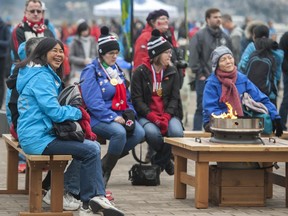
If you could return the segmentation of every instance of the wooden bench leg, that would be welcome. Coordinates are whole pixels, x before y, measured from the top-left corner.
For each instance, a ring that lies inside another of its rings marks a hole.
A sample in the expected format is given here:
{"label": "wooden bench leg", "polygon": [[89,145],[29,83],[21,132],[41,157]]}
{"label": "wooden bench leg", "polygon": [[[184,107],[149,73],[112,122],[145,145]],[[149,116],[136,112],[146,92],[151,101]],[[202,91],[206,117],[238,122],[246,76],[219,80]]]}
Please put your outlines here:
{"label": "wooden bench leg", "polygon": [[286,201],[286,209],[288,206],[288,164],[286,161],[285,166],[285,187]]}
{"label": "wooden bench leg", "polygon": [[209,163],[207,162],[197,162],[196,160],[195,165],[196,166],[195,173],[196,182],[195,191],[195,207],[198,208],[208,208],[209,190]]}
{"label": "wooden bench leg", "polygon": [[6,142],[7,152],[7,174],[6,189],[4,190],[0,190],[0,194],[28,194],[28,192],[27,188],[20,190],[18,188],[18,162],[19,160],[18,155],[18,151],[16,150],[11,146],[7,143]]}
{"label": "wooden bench leg", "polygon": [[51,211],[54,212],[62,212],[63,210],[63,202],[64,182],[64,171],[67,164],[67,161],[54,161],[50,163],[51,175]]}
{"label": "wooden bench leg", "polygon": [[174,197],[177,199],[185,199],[186,197],[187,185],[181,182],[181,172],[187,173],[187,159],[176,155],[174,155],[175,168],[174,179]]}
{"label": "wooden bench leg", "polygon": [[29,211],[32,212],[41,212],[42,210],[42,168],[46,166],[47,162],[43,161],[44,162],[39,161],[35,162],[31,161],[29,161],[29,168],[30,174],[29,172],[30,177],[29,182]]}

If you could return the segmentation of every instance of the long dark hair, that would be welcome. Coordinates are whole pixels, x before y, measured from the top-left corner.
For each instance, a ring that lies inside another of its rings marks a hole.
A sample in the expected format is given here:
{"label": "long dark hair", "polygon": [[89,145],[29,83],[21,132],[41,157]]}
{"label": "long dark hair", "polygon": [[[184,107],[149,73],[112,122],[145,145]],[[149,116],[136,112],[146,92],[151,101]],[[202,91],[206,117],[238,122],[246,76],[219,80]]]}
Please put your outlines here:
{"label": "long dark hair", "polygon": [[[39,64],[42,66],[48,66],[47,57],[47,53],[51,50],[52,50],[58,43],[63,50],[64,50],[64,46],[62,42],[56,39],[52,38],[43,38],[45,39],[41,40],[35,48],[33,52],[25,59],[24,60],[17,64],[15,68],[19,69],[24,67],[31,62],[34,65]],[[62,79],[63,75],[63,62],[58,69],[54,72]]]}

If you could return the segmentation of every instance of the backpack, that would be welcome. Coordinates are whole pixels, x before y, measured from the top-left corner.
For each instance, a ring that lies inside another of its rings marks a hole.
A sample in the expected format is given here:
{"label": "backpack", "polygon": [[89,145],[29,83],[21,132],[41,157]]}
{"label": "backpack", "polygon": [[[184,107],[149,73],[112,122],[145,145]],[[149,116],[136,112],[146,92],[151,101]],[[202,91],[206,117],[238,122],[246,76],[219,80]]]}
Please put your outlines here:
{"label": "backpack", "polygon": [[[6,81],[6,83],[7,87],[11,90],[11,94],[8,103],[8,107],[11,113],[11,117],[12,125],[11,125],[16,133],[17,129],[17,121],[19,116],[17,102],[18,102],[19,94],[16,88],[17,77],[18,75],[19,69],[15,69],[14,68],[12,76],[11,74]],[[12,132],[11,130],[12,128],[10,128],[10,132]],[[16,136],[15,138],[17,138]]]}
{"label": "backpack", "polygon": [[276,67],[277,67],[275,58],[274,57],[270,51],[255,50],[250,56],[244,74],[246,74],[250,81],[252,81],[260,90],[262,92],[266,95],[271,99],[275,99],[277,95],[276,76]]}
{"label": "backpack", "polygon": [[[81,142],[83,142],[85,138],[85,134],[82,128],[78,122],[76,121],[65,121],[63,122],[57,123],[53,122],[53,128],[54,132],[58,139],[65,140],[73,140]],[[79,83],[75,83],[71,85],[69,85],[63,89],[60,93],[58,97],[59,104],[62,106],[66,105],[70,105],[76,107],[80,107],[82,104],[82,100],[81,93],[79,87]]]}

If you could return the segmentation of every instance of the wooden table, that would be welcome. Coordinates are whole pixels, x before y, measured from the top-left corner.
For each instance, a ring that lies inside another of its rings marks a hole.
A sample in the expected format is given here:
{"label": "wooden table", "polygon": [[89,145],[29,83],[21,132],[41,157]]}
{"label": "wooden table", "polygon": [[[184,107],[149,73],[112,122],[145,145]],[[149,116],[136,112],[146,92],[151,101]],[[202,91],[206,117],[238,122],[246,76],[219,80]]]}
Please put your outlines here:
{"label": "wooden table", "polygon": [[[201,142],[196,142],[195,138],[165,138],[165,142],[172,145],[172,151],[174,155],[175,168],[174,181],[174,197],[177,199],[186,199],[186,190],[187,185],[194,186],[195,188],[195,208],[208,208],[209,190],[209,162],[256,162],[266,162],[270,163],[275,162],[285,162],[285,177],[277,174],[273,173],[272,169],[268,176],[268,185],[276,184],[285,188],[286,196],[286,207],[288,207],[288,177],[287,179],[288,171],[288,141],[286,140],[275,138],[277,143],[269,142],[269,138],[263,138],[265,145],[261,144],[222,144],[210,143],[208,138],[200,138]],[[195,176],[187,174],[187,159],[195,161]],[[270,187],[270,195],[272,198],[272,187]],[[269,197],[269,190],[268,192],[267,191]]]}

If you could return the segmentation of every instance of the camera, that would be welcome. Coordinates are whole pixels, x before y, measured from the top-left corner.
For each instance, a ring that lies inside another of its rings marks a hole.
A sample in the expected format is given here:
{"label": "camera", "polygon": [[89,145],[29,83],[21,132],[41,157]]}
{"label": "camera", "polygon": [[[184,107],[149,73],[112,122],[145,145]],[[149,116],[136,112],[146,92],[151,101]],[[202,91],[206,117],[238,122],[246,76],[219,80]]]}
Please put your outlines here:
{"label": "camera", "polygon": [[184,60],[184,50],[180,48],[175,48],[176,57],[175,66],[179,69],[184,69],[188,67],[188,63]]}

